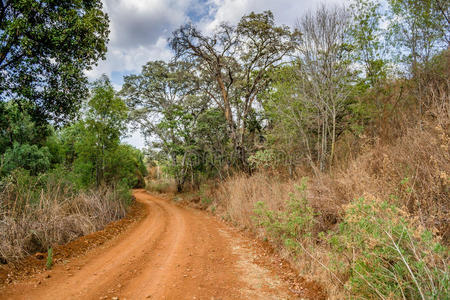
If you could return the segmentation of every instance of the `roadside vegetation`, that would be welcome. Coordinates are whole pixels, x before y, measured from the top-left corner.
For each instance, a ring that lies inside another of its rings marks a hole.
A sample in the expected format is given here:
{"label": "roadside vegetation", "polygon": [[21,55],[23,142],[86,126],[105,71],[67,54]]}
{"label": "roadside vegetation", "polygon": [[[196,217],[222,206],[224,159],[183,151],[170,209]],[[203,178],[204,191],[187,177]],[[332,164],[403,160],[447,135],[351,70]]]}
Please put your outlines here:
{"label": "roadside vegetation", "polygon": [[[372,299],[449,299],[450,177],[450,27],[449,2],[441,0],[350,0],[347,6],[320,5],[314,11],[298,12],[297,26],[279,25],[271,11],[253,12],[243,16],[237,24],[221,24],[205,33],[193,23],[182,25],[168,39],[174,56],[168,61],[148,61],[140,73],[125,76],[121,91],[115,91],[109,79],[105,76],[89,83],[84,73],[105,57],[110,23],[100,0],[68,1],[0,1],[0,263],[17,264],[24,256],[48,250],[48,269],[52,264],[52,247],[104,227],[108,223],[123,217],[132,201],[129,188],[144,187],[162,193],[180,193],[176,199],[184,198],[269,242],[296,266],[300,274],[321,284],[331,298]],[[148,148],[145,154],[123,142],[129,124],[145,136]]]}
{"label": "roadside vegetation", "polygon": [[243,17],[237,25],[223,24],[206,34],[191,24],[180,27],[169,40],[175,55],[170,63],[151,61],[142,68],[142,74],[127,76],[122,92],[136,125],[151,140],[149,157],[158,173],[150,175],[151,183],[147,188],[161,192],[185,191],[175,199],[185,198],[196,206],[206,209],[268,241],[288,258],[303,276],[322,283],[330,298],[445,299],[449,297],[449,256],[450,158],[449,153],[450,97],[449,6],[446,1],[370,0],[353,0],[347,8],[323,5],[300,16],[295,28],[277,25],[271,12],[252,13]]}
{"label": "roadside vegetation", "polygon": [[93,83],[88,83],[84,72],[105,55],[108,32],[108,18],[102,11],[101,1],[45,1],[45,5],[38,1],[1,1],[0,6],[2,17],[0,24],[0,219],[0,264],[18,264],[23,257],[39,252],[44,252],[56,245],[65,243],[78,237],[101,229],[108,223],[123,217],[132,201],[130,187],[145,187],[144,178],[146,172],[142,152],[119,141],[127,132],[128,110],[123,100],[117,96],[108,78],[103,77]]}

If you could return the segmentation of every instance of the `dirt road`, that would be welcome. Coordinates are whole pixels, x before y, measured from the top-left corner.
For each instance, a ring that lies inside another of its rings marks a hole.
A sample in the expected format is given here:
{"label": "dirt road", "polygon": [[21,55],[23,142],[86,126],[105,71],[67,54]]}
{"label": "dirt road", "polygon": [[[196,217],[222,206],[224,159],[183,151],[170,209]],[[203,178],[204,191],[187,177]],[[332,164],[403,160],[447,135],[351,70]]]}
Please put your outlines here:
{"label": "dirt road", "polygon": [[[300,298],[300,294],[293,293],[291,287],[283,278],[282,270],[277,271],[270,267],[269,259],[256,248],[253,241],[205,213],[194,209],[179,207],[166,200],[150,195],[143,190],[133,192],[137,200],[145,205],[147,214],[145,218],[114,239],[80,257],[71,260],[39,275],[35,278],[13,284],[0,294],[1,299],[209,299],[291,299]],[[262,263],[256,261],[267,260]]]}

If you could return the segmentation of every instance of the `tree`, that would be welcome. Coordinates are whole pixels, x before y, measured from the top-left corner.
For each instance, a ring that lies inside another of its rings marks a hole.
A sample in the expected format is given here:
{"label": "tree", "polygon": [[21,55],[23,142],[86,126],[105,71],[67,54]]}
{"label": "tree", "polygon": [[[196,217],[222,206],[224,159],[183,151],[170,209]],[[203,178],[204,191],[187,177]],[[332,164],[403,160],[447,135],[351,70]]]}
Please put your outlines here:
{"label": "tree", "polygon": [[408,72],[414,81],[421,115],[434,97],[429,97],[428,93],[434,93],[433,87],[429,91],[431,78],[436,77],[436,71],[432,64],[432,58],[438,54],[444,49],[450,47],[450,24],[449,15],[450,5],[449,1],[435,0],[424,0],[420,1],[404,0],[389,0],[390,9],[389,12],[392,21],[389,28],[393,47],[397,52],[397,61],[405,64]]}
{"label": "tree", "polygon": [[271,86],[262,96],[265,115],[268,121],[268,124],[266,148],[275,154],[276,161],[270,162],[275,167],[280,167],[287,168],[289,175],[294,175],[296,165],[299,163],[300,159],[307,158],[306,163],[314,165],[314,160],[313,145],[316,140],[315,135],[317,123],[316,116],[316,112],[313,106],[307,104],[303,98],[300,83],[301,78],[299,74],[299,61],[295,61],[280,68],[271,74]]}
{"label": "tree", "polygon": [[1,0],[0,8],[0,101],[13,100],[19,104],[21,109],[25,109],[22,105],[24,99],[32,104],[29,111],[33,119],[42,121],[51,120],[56,123],[69,120],[77,111],[83,98],[87,95],[86,78],[83,72],[91,67],[99,58],[104,58],[108,33],[108,16],[102,12],[102,2],[98,0],[23,0],[19,1],[7,0]]}
{"label": "tree", "polygon": [[364,69],[364,77],[361,83],[366,87],[374,87],[379,85],[387,76],[387,63],[386,52],[387,48],[384,46],[383,31],[380,26],[380,23],[383,22],[380,2],[377,0],[354,0],[351,5],[351,15],[352,19],[350,23],[349,30],[353,47],[353,53],[356,61],[360,62]]}
{"label": "tree", "polygon": [[181,190],[188,175],[189,159],[193,153],[192,132],[199,114],[206,108],[207,102],[205,98],[197,95],[198,81],[193,74],[192,65],[186,62],[168,63],[160,61],[155,61],[145,64],[140,75],[133,75],[125,77],[125,81],[121,93],[131,111],[130,117],[136,123],[147,138],[153,140],[152,146],[162,151],[166,154],[170,161],[168,168],[176,180],[178,189]]}
{"label": "tree", "polygon": [[315,13],[308,13],[299,21],[298,28],[302,36],[299,48],[299,58],[300,98],[305,108],[316,114],[316,125],[317,135],[316,147],[318,168],[322,171],[333,163],[336,139],[341,130],[339,126],[339,120],[345,115],[347,106],[352,90],[352,85],[355,81],[354,74],[350,67],[351,63],[347,32],[349,24],[349,16],[346,10],[338,7],[328,8],[322,5]]}
{"label": "tree", "polygon": [[126,130],[127,108],[123,100],[117,96],[108,78],[105,75],[94,83],[91,97],[87,103],[86,115],[84,120],[79,123],[81,127],[79,140],[75,147],[78,156],[79,162],[84,162],[88,165],[92,165],[95,171],[96,183],[98,187],[104,179],[106,165],[105,161],[107,153],[114,151],[120,143],[120,138],[125,134]]}
{"label": "tree", "polygon": [[395,46],[401,59],[406,62],[411,66],[413,75],[417,75],[418,69],[420,65],[426,65],[433,56],[443,49],[450,45],[450,26],[449,13],[450,5],[448,1],[436,0],[424,0],[420,1],[406,0],[389,0],[390,9],[389,13],[392,20],[390,27],[391,32]]}
{"label": "tree", "polygon": [[196,63],[202,80],[199,88],[224,112],[230,138],[234,146],[234,150],[240,164],[245,166],[247,157],[245,146],[245,139],[247,131],[248,119],[253,109],[253,105],[259,93],[263,91],[269,83],[268,72],[280,64],[285,56],[293,52],[298,41],[299,35],[297,31],[291,32],[288,26],[275,26],[273,15],[269,10],[260,14],[252,13],[243,17],[237,26],[223,24],[218,27],[212,35],[208,36],[200,32],[192,23],[184,26],[174,32],[170,42],[177,59],[182,59]]}

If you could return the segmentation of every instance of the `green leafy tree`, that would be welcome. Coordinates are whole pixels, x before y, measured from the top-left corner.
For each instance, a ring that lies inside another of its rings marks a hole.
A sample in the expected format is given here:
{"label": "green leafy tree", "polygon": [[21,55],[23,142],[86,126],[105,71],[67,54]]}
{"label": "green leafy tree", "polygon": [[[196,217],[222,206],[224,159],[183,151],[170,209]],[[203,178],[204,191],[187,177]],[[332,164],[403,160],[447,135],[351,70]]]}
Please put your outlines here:
{"label": "green leafy tree", "polygon": [[121,93],[124,97],[131,111],[130,116],[148,139],[153,139],[152,146],[161,151],[167,156],[168,170],[174,176],[179,190],[181,190],[188,176],[188,168],[192,168],[189,158],[193,155],[195,147],[193,143],[192,132],[199,115],[206,107],[207,103],[206,99],[196,94],[198,84],[197,79],[193,74],[192,65],[184,62],[170,63],[159,61],[154,61],[146,64],[139,75],[127,76]]}
{"label": "green leafy tree", "polygon": [[436,0],[424,0],[420,1],[406,0],[388,0],[390,6],[389,15],[392,20],[390,23],[390,31],[392,38],[392,42],[400,60],[411,66],[413,75],[417,75],[420,65],[428,63],[431,58],[449,45],[450,41],[450,26],[449,13],[450,5],[448,1]]}
{"label": "green leafy tree", "polygon": [[351,42],[353,46],[353,54],[356,60],[362,64],[364,69],[364,74],[362,82],[363,87],[373,87],[378,85],[386,79],[387,73],[387,61],[386,53],[387,49],[385,45],[384,34],[386,33],[380,28],[380,23],[384,21],[380,1],[376,0],[354,0],[351,5],[351,15],[352,19],[349,28],[349,32],[351,36]]}
{"label": "green leafy tree", "polygon": [[144,156],[141,151],[129,145],[121,144],[113,150],[108,152],[105,158],[105,177],[109,182],[116,183],[121,182],[125,184],[126,186],[136,188],[145,188],[145,180],[144,178],[147,174],[147,170],[144,163]]}
{"label": "green leafy tree", "polygon": [[18,1],[8,0],[1,0],[0,8],[0,101],[13,100],[20,104],[23,99],[33,104],[30,113],[33,119],[40,120],[67,121],[76,113],[82,100],[87,94],[85,70],[90,68],[98,59],[103,58],[106,51],[109,21],[107,15],[102,12],[102,2],[98,0],[41,0],[22,0]]}
{"label": "green leafy tree", "polygon": [[[84,120],[80,122],[80,128],[76,130],[80,134],[79,139],[74,145],[77,155],[78,163],[85,167],[89,173],[95,172],[95,181],[98,186],[104,179],[106,165],[105,161],[107,153],[115,150],[118,146],[120,142],[120,138],[126,133],[127,108],[123,100],[116,95],[111,83],[107,77],[104,76],[94,83],[91,97],[87,103],[86,114]],[[88,169],[93,168],[93,170]]]}
{"label": "green leafy tree", "polygon": [[267,11],[262,13],[251,13],[243,17],[237,26],[222,24],[210,35],[204,34],[191,24],[183,26],[174,32],[170,43],[175,53],[177,59],[196,62],[201,79],[200,90],[211,99],[212,103],[223,111],[227,124],[230,139],[234,147],[233,152],[240,166],[246,166],[248,153],[246,139],[248,131],[248,120],[254,110],[258,94],[266,88],[269,82],[268,72],[282,62],[283,58],[295,51],[299,36],[298,31],[292,31],[286,26],[276,26],[272,12]]}

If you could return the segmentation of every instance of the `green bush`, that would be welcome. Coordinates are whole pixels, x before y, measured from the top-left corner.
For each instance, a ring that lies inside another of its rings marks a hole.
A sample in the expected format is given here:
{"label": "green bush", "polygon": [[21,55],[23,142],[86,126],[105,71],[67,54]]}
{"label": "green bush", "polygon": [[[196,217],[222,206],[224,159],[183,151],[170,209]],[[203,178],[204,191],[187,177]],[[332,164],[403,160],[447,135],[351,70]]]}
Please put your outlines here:
{"label": "green bush", "polygon": [[[434,237],[432,232],[419,225],[419,220],[413,218],[397,207],[385,201],[368,201],[363,198],[354,201],[346,207],[342,221],[334,231],[313,235],[317,215],[306,199],[306,182],[304,178],[301,186],[297,186],[295,193],[290,194],[286,206],[278,211],[271,210],[261,201],[256,203],[254,220],[257,226],[264,229],[267,236],[271,242],[281,245],[295,257],[305,254],[302,259],[309,257],[323,267],[343,284],[350,297],[369,299],[377,298],[386,299],[449,299],[449,250]],[[319,261],[314,253],[328,253],[330,260]]]}
{"label": "green bush", "polygon": [[14,143],[12,148],[7,149],[5,153],[4,152],[3,164],[1,168],[1,173],[5,175],[16,169],[21,168],[29,170],[32,175],[36,175],[40,173],[48,170],[50,166],[51,155],[47,147],[39,147],[36,145]]}
{"label": "green bush", "polygon": [[329,238],[335,258],[334,263],[335,270],[348,276],[348,288],[352,294],[366,298],[374,298],[433,299],[448,299],[449,278],[448,263],[448,249],[442,245],[434,238],[432,233],[416,225],[405,212],[387,202],[369,201],[361,198],[351,203],[347,208],[344,219],[336,233],[330,234]]}
{"label": "green bush", "polygon": [[308,203],[306,197],[306,178],[303,178],[301,186],[296,186],[296,192],[289,195],[289,199],[286,204],[286,209],[279,211],[273,211],[267,208],[265,204],[260,201],[256,203],[254,220],[257,226],[264,228],[271,240],[279,244],[283,245],[294,254],[300,253],[307,243],[312,240],[312,234],[315,223],[315,217],[317,214]]}

